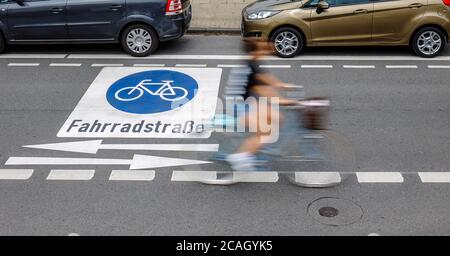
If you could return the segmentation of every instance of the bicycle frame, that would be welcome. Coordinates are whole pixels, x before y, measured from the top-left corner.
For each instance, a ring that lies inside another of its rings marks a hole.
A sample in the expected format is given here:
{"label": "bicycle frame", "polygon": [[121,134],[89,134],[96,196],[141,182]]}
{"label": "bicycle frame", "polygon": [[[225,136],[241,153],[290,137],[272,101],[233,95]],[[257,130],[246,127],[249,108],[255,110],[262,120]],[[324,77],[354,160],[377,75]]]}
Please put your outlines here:
{"label": "bicycle frame", "polygon": [[[171,96],[176,94],[174,90],[173,91],[172,83],[175,81],[164,80],[160,83],[152,83],[151,84],[152,80],[143,80],[137,85],[129,92],[130,96],[135,90],[141,89],[152,95],[162,95],[161,92],[166,90],[167,87],[170,91],[170,94],[165,94],[163,95],[167,95]],[[155,92],[151,91],[147,86],[162,86]]]}

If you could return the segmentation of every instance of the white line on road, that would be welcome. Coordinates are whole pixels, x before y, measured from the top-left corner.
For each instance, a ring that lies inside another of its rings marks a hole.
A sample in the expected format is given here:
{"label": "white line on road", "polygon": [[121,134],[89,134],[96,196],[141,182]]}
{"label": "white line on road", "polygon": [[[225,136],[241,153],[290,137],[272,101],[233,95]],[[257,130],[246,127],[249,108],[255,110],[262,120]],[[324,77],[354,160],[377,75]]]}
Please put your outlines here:
{"label": "white line on road", "polygon": [[8,66],[15,67],[36,67],[40,66],[40,63],[9,63]]}
{"label": "white line on road", "polygon": [[321,68],[333,68],[333,65],[301,65],[301,68],[306,69]]}
{"label": "white line on road", "polygon": [[401,173],[397,172],[357,172],[356,175],[359,183],[403,183],[404,179]]}
{"label": "white line on road", "polygon": [[69,56],[66,54],[1,54],[0,57],[0,59],[63,59],[67,56]]}
{"label": "white line on road", "polygon": [[428,68],[433,69],[450,69],[450,65],[428,65]]}
{"label": "white line on road", "polygon": [[246,65],[238,64],[220,64],[216,66],[219,68],[239,68],[246,67]]}
{"label": "white line on road", "polygon": [[258,67],[263,68],[291,68],[291,65],[261,65]]}
{"label": "white line on road", "polygon": [[29,169],[0,169],[0,180],[28,180],[32,175],[34,171],[35,170]]}
{"label": "white line on road", "polygon": [[348,69],[374,69],[375,67],[375,65],[343,65],[343,68]]}
{"label": "white line on road", "polygon": [[[277,172],[234,172],[230,173],[233,177],[233,181],[236,182],[259,183],[275,183],[278,181],[279,177]],[[172,181],[181,182],[179,181],[186,182],[198,182],[213,181],[217,179],[219,173],[214,171],[173,171],[172,176]]]}
{"label": "white line on road", "polygon": [[205,64],[176,64],[176,67],[207,67],[207,65]]}
{"label": "white line on road", "polygon": [[155,177],[155,171],[142,171],[122,170],[113,170],[110,175],[109,180],[114,181],[153,181]]}
{"label": "white line on road", "polygon": [[416,69],[419,67],[416,65],[386,65],[385,67],[388,69]]}
{"label": "white line on road", "polygon": [[419,172],[418,174],[421,179],[423,183],[450,183],[450,172]]}
{"label": "white line on road", "polygon": [[48,66],[53,67],[80,67],[83,65],[80,63],[52,63]]}
{"label": "white line on road", "polygon": [[165,67],[165,64],[135,64],[132,66],[137,67]]}
{"label": "white line on road", "polygon": [[[194,60],[246,60],[250,57],[246,55],[154,55],[146,57],[135,57],[125,54],[72,54],[67,57],[69,59],[151,59]],[[432,59],[410,56],[329,56],[320,55],[312,56],[303,56],[287,59],[282,59],[278,57],[267,57],[263,59],[268,60],[298,61],[311,60],[318,61],[325,60],[323,61],[336,60],[336,61],[343,60],[352,60],[359,61],[363,60],[384,61],[384,60],[395,61],[450,61],[450,56],[439,56]]]}
{"label": "white line on road", "polygon": [[48,175],[47,180],[90,180],[94,177],[95,171],[96,170],[51,170],[50,174]]}
{"label": "white line on road", "polygon": [[95,64],[97,63],[90,65],[93,67],[121,67],[125,65],[123,64]]}
{"label": "white line on road", "polygon": [[318,185],[323,184],[327,184],[340,183],[342,180],[340,173],[336,172],[295,172],[295,181],[300,184]]}

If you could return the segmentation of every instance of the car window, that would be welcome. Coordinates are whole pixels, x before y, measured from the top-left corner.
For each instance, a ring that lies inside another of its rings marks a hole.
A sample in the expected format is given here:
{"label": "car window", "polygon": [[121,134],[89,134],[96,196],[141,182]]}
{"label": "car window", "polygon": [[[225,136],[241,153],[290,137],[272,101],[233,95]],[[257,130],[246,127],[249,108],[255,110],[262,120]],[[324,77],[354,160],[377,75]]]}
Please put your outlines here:
{"label": "car window", "polygon": [[[326,2],[331,6],[351,5],[362,4],[369,3],[372,1],[370,0],[327,0]],[[303,6],[306,7],[315,7],[321,0],[312,0]]]}

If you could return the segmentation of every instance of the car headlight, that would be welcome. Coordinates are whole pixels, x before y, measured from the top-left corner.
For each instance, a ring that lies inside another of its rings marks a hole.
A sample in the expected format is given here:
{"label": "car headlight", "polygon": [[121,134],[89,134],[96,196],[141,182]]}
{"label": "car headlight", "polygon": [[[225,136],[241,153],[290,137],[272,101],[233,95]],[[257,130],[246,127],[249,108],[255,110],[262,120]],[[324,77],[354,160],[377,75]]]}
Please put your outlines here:
{"label": "car headlight", "polygon": [[271,17],[279,13],[281,11],[259,11],[261,12],[253,13],[249,14],[247,17],[250,21],[251,20],[263,19]]}

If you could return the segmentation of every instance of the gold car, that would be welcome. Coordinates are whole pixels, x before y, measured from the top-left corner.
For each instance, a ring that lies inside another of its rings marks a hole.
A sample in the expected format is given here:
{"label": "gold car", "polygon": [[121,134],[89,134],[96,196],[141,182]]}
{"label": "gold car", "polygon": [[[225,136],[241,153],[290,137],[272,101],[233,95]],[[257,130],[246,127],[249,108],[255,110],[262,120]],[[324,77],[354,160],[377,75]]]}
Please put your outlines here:
{"label": "gold car", "polygon": [[272,40],[275,45],[277,55],[288,58],[298,55],[305,47],[326,46],[355,46],[378,45],[409,45],[418,56],[427,57],[434,57],[441,53],[449,39],[450,25],[450,0],[320,0],[260,0],[247,6],[243,11],[242,34],[246,37],[260,37]]}

